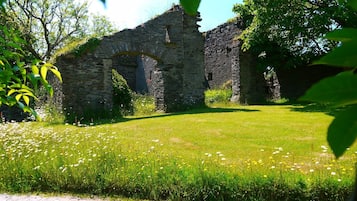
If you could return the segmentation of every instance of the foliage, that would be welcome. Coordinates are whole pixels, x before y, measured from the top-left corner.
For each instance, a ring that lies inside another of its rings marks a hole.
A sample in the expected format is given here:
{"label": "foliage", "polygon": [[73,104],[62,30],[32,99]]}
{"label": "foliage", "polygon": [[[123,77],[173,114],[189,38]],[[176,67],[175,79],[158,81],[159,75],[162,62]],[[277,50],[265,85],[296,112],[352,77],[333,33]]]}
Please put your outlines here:
{"label": "foliage", "polygon": [[[332,117],[321,112],[302,112],[303,107],[289,106],[246,106],[230,108],[209,108],[182,113],[124,118],[120,123],[114,123],[83,127],[61,124],[51,125],[35,122],[5,124],[0,127],[0,159],[0,191],[13,192],[62,192],[81,193],[110,196],[115,195],[153,200],[308,200],[345,200],[351,191],[353,168],[347,168],[354,163],[356,149],[351,149],[340,161],[333,160],[329,149],[325,146],[324,132]],[[295,143],[301,140],[305,143]]]}
{"label": "foliage", "polygon": [[230,89],[213,89],[205,91],[205,102],[206,104],[219,103],[225,103],[225,104],[230,102],[230,99],[232,95],[232,90]]}
{"label": "foliage", "polygon": [[[43,85],[51,96],[53,94],[53,90],[47,79],[47,72],[50,71],[61,81],[62,81],[61,75],[57,68],[51,64],[34,60],[31,65],[27,60],[30,58],[22,48],[28,43],[20,37],[19,31],[9,26],[0,24],[0,46],[2,47],[0,50],[0,105],[4,104],[11,107],[16,105],[24,111],[33,114],[38,119],[40,118],[30,105],[31,100],[36,100],[35,92],[38,88],[39,84]],[[6,12],[3,9],[2,12]]]}
{"label": "foliage", "polygon": [[182,5],[185,10],[185,12],[191,15],[196,15],[197,13],[197,11],[199,7],[201,0],[180,0],[180,4]]}
{"label": "foliage", "polygon": [[65,121],[65,114],[58,108],[54,105],[50,103],[46,103],[46,104],[41,106],[40,110],[38,112],[42,119],[42,121],[47,123],[54,124],[63,124]]}
{"label": "foliage", "polygon": [[101,34],[109,34],[115,30],[113,24],[100,15],[88,15],[88,6],[87,2],[81,3],[77,1],[61,0],[41,0],[37,1],[19,0],[7,0],[6,8],[8,12],[2,13],[1,17],[5,18],[20,30],[24,39],[29,42],[27,43],[25,51],[31,52],[36,58],[43,60],[50,60],[55,51],[61,48],[71,41],[88,37],[99,37],[104,36]]}
{"label": "foliage", "polygon": [[[301,99],[330,105],[334,107],[342,107],[343,109],[336,116],[334,120],[329,126],[327,139],[334,153],[337,158],[341,157],[348,148],[353,145],[357,137],[357,118],[356,114],[357,110],[357,101],[356,92],[357,77],[355,73],[355,70],[357,66],[357,52],[355,51],[357,47],[357,29],[349,28],[342,28],[326,35],[326,38],[332,40],[342,42],[339,46],[315,63],[318,64],[324,64],[353,69],[350,71],[344,72],[336,76],[324,79],[311,87]],[[357,0],[349,0],[348,4],[352,7],[357,10]]]}
{"label": "foliage", "polygon": [[155,113],[156,112],[155,101],[153,96],[147,95],[138,94],[134,93],[133,95],[133,99],[134,115],[138,116],[143,115],[151,115]]}
{"label": "foliage", "polygon": [[259,57],[260,64],[264,66],[271,65],[278,67],[295,67],[308,64],[328,52],[337,45],[337,41],[330,41],[323,38],[324,35],[332,30],[348,26],[352,26],[356,27],[357,21],[357,12],[353,11],[343,0],[340,5],[334,0],[321,1],[303,0],[286,1],[268,0],[244,0],[242,4],[236,4],[233,9],[245,24],[246,28],[239,38],[243,41],[243,50],[248,50]]}
{"label": "foliage", "polygon": [[92,37],[98,38],[102,38],[103,36],[107,36],[114,33],[118,31],[118,30],[113,22],[110,21],[106,16],[98,14],[91,14],[88,21],[86,21],[86,28],[83,30],[85,35],[90,38],[94,38]]}
{"label": "foliage", "polygon": [[97,48],[100,43],[100,40],[97,38],[91,38],[88,40],[83,44],[77,46],[71,50],[71,54],[72,53],[77,57],[79,57],[87,53],[92,52]]}
{"label": "foliage", "polygon": [[126,81],[123,77],[123,76],[118,73],[115,69],[112,69],[112,74],[113,94],[113,103],[114,107],[119,107],[120,110],[122,114],[126,115],[127,114],[132,114],[133,112],[132,92]]}
{"label": "foliage", "polygon": [[205,91],[205,103],[206,105],[217,104],[222,104],[226,105],[229,103],[232,96],[232,80],[228,80],[228,81],[222,84],[222,86],[217,89],[210,89]]}

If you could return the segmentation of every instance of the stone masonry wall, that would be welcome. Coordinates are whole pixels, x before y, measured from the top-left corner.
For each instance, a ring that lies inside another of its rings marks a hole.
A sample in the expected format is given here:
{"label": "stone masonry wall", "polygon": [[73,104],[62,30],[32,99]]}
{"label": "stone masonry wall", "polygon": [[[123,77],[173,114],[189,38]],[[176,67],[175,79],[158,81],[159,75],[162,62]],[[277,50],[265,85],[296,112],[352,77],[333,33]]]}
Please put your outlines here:
{"label": "stone masonry wall", "polygon": [[[241,23],[225,23],[212,30],[208,31],[205,38],[205,75],[208,82],[209,88],[219,88],[227,81],[232,80],[232,85],[233,95],[231,101],[238,102],[242,104],[252,104],[265,102],[266,93],[263,72],[258,71],[256,67],[256,59],[248,52],[244,52],[240,51],[240,41],[235,41],[234,37],[238,36],[241,32]],[[342,70],[324,66],[312,66],[310,67],[301,67],[294,69],[281,69],[275,67],[278,79],[279,79],[282,98],[287,98],[291,100],[295,100],[304,94],[305,91],[316,82],[326,77],[334,75]]]}
{"label": "stone masonry wall", "polygon": [[[154,79],[154,71],[158,63],[157,62],[157,61],[150,57],[144,55],[140,55],[142,56],[138,57],[138,69],[143,69],[144,71],[144,75],[140,74],[138,74],[137,78],[137,82],[141,82],[143,87],[141,91],[141,88],[139,88],[138,87],[136,91],[140,93],[146,93],[150,95],[153,95],[154,93],[154,89],[152,83],[155,82]],[[141,79],[145,79],[146,80],[141,80]]]}
{"label": "stone masonry wall", "polygon": [[193,18],[187,15],[183,15],[184,19],[183,38],[184,51],[183,72],[183,97],[185,106],[190,106],[204,103],[204,92],[206,88],[205,86],[204,55],[204,38],[198,29],[197,21],[201,21],[200,16],[197,16],[197,18]]}
{"label": "stone masonry wall", "polygon": [[63,109],[66,113],[70,113],[74,115],[81,115],[90,110],[101,111],[110,110],[112,105],[111,63],[111,60],[98,60],[91,54],[89,54],[79,58],[74,58],[69,55],[63,57],[55,63],[60,69],[62,75],[63,81],[62,87],[63,99],[62,101]]}
{"label": "stone masonry wall", "polygon": [[256,60],[248,53],[242,52],[240,49],[241,45],[239,40],[234,40],[242,33],[242,22],[238,21],[223,24],[214,29],[207,32],[205,39],[205,73],[209,88],[220,88],[225,83],[232,80],[232,89],[233,93],[231,101],[246,104],[261,102],[264,98],[264,87],[263,76],[256,71]]}
{"label": "stone masonry wall", "polygon": [[222,86],[225,82],[232,79],[232,73],[231,69],[232,63],[232,57],[239,52],[232,51],[235,46],[233,42],[234,37],[235,37],[241,33],[241,30],[238,23],[225,23],[212,30],[206,32],[205,35],[205,74],[210,88],[218,88]]}
{"label": "stone masonry wall", "polygon": [[[96,111],[107,110],[111,110],[112,106],[112,96],[111,69],[126,66],[126,69],[121,69],[128,78],[135,78],[138,68],[134,66],[135,61],[132,58],[144,55],[149,57],[156,61],[156,65],[150,69],[148,73],[141,70],[142,78],[150,77],[150,86],[154,94],[157,109],[167,112],[174,111],[180,109],[185,105],[202,104],[204,100],[204,90],[203,37],[198,31],[197,21],[200,20],[199,16],[187,16],[179,6],[174,6],[173,8],[161,15],[132,30],[124,30],[115,34],[103,38],[94,52],[85,54],[79,57],[70,54],[61,56],[56,63],[63,75],[63,106],[68,112],[80,115],[85,113],[85,110],[92,110]],[[133,88],[138,82],[129,81]],[[133,69],[127,69],[131,62]]]}

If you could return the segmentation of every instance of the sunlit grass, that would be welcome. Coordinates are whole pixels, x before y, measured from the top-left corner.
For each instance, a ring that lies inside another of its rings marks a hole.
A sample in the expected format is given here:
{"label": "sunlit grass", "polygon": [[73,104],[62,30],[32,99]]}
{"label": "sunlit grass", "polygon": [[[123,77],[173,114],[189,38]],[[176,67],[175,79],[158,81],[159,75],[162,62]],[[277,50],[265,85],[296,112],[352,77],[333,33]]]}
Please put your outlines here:
{"label": "sunlit grass", "polygon": [[37,191],[50,191],[104,194],[118,194],[126,196],[155,199],[162,198],[180,198],[190,200],[189,196],[216,195],[218,190],[199,192],[190,192],[199,187],[204,188],[217,181],[219,188],[232,188],[231,198],[238,196],[235,192],[249,184],[256,182],[262,185],[270,185],[270,182],[286,183],[293,186],[302,183],[309,188],[328,181],[335,182],[336,185],[352,186],[356,148],[352,147],[342,158],[335,161],[325,141],[327,128],[333,117],[321,112],[301,112],[302,107],[294,106],[234,106],[223,108],[217,107],[198,109],[184,113],[166,114],[158,114],[151,116],[128,116],[119,123],[105,124],[83,127],[68,125],[53,125],[46,123],[22,123],[4,124],[0,126],[0,161],[0,190],[20,192]]}

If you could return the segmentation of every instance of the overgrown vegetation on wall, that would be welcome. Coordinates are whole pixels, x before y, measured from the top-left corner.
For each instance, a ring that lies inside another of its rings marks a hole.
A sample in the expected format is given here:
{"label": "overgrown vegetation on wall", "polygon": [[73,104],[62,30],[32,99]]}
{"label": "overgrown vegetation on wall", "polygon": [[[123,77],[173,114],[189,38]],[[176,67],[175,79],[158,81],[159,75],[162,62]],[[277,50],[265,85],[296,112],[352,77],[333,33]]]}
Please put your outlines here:
{"label": "overgrown vegetation on wall", "polygon": [[92,52],[93,52],[100,43],[100,39],[96,38],[91,38],[85,43],[81,45],[80,45],[73,49],[71,53],[75,55],[77,57],[79,57],[87,53]]}

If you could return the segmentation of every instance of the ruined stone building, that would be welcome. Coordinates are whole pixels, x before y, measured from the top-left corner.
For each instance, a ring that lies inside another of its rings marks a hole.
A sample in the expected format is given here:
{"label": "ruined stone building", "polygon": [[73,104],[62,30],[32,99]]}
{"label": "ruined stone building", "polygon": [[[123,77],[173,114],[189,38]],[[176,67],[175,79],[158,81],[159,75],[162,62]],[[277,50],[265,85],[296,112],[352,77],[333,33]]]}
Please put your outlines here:
{"label": "ruined stone building", "polygon": [[[242,23],[238,22],[225,23],[205,33],[205,73],[208,83],[208,88],[219,88],[228,81],[232,81],[232,86],[233,94],[232,101],[238,102],[242,104],[252,104],[265,102],[267,96],[266,83],[264,79],[263,72],[256,67],[256,62],[257,58],[247,52],[242,52],[240,48],[240,41],[235,39],[242,33]],[[339,73],[342,69],[323,66],[309,66],[292,69],[285,69],[275,65],[275,70],[279,81],[280,95],[276,95],[279,97],[295,100],[304,94],[304,92],[314,84],[323,78]]]}
{"label": "ruined stone building", "polygon": [[[197,16],[186,15],[180,6],[175,6],[163,14],[141,25],[134,29],[124,30],[102,39],[94,51],[86,52],[80,56],[71,54],[63,55],[57,59],[57,65],[62,73],[64,82],[61,87],[63,108],[67,111],[81,115],[87,110],[101,111],[112,109],[112,94],[111,69],[116,69],[127,81],[130,88],[139,93],[148,93],[154,96],[157,109],[167,112],[178,110],[190,106],[204,103],[204,91],[209,88],[218,88],[227,82],[231,82],[233,95],[231,100],[242,104],[252,104],[264,102],[265,96],[265,88],[263,72],[258,71],[256,67],[256,58],[249,54],[240,50],[240,41],[236,39],[242,31],[242,25],[240,21],[225,23],[205,33],[199,33],[197,23],[201,19]],[[315,82],[325,76],[335,73],[327,70],[320,74],[320,69],[299,68],[299,69],[282,70],[277,72],[281,86],[282,97],[297,98],[309,87]]]}
{"label": "ruined stone building", "polygon": [[[155,97],[156,109],[166,112],[176,111],[204,103],[204,90],[218,88],[227,82],[231,83],[233,94],[231,101],[243,104],[252,104],[264,102],[266,97],[264,74],[256,68],[256,59],[251,54],[241,51],[240,41],[235,39],[242,33],[242,24],[238,21],[225,23],[205,33],[199,33],[197,22],[201,20],[199,16],[192,16],[186,15],[180,6],[175,6],[166,12],[133,29],[124,30],[99,40],[92,44],[88,41],[89,48],[78,54],[72,52],[58,57],[56,64],[62,73],[63,84],[55,84],[55,104],[59,106],[68,114],[73,114],[79,117],[89,111],[95,113],[112,110],[113,106],[112,69],[116,69],[126,80],[131,89],[139,93],[148,93]],[[281,69],[277,67],[276,75],[279,79],[281,96],[293,100],[299,97],[314,83],[323,78],[338,73],[341,69],[328,68],[323,66],[315,67],[308,66],[295,69]],[[0,108],[0,112],[6,113],[5,109]]]}
{"label": "ruined stone building", "polygon": [[186,15],[180,6],[174,6],[172,9],[134,29],[128,29],[103,38],[95,49],[79,55],[67,54],[58,58],[56,64],[59,68],[63,76],[62,93],[62,107],[69,113],[73,113],[79,116],[84,114],[88,111],[110,111],[113,105],[112,100],[113,93],[112,88],[111,72],[113,68],[122,74],[132,88],[140,92],[148,92],[154,95],[157,110],[169,112],[181,109],[190,106],[204,103],[205,80],[204,75],[204,39],[198,28],[197,22],[200,20],[199,16],[192,16]]}
{"label": "ruined stone building", "polygon": [[209,88],[220,88],[224,83],[232,81],[233,96],[231,100],[242,104],[252,104],[261,102],[264,98],[264,81],[262,76],[257,72],[255,60],[249,53],[245,53],[240,50],[240,41],[236,39],[242,33],[242,25],[240,21],[235,21],[222,24],[216,28],[205,33],[205,72]]}

